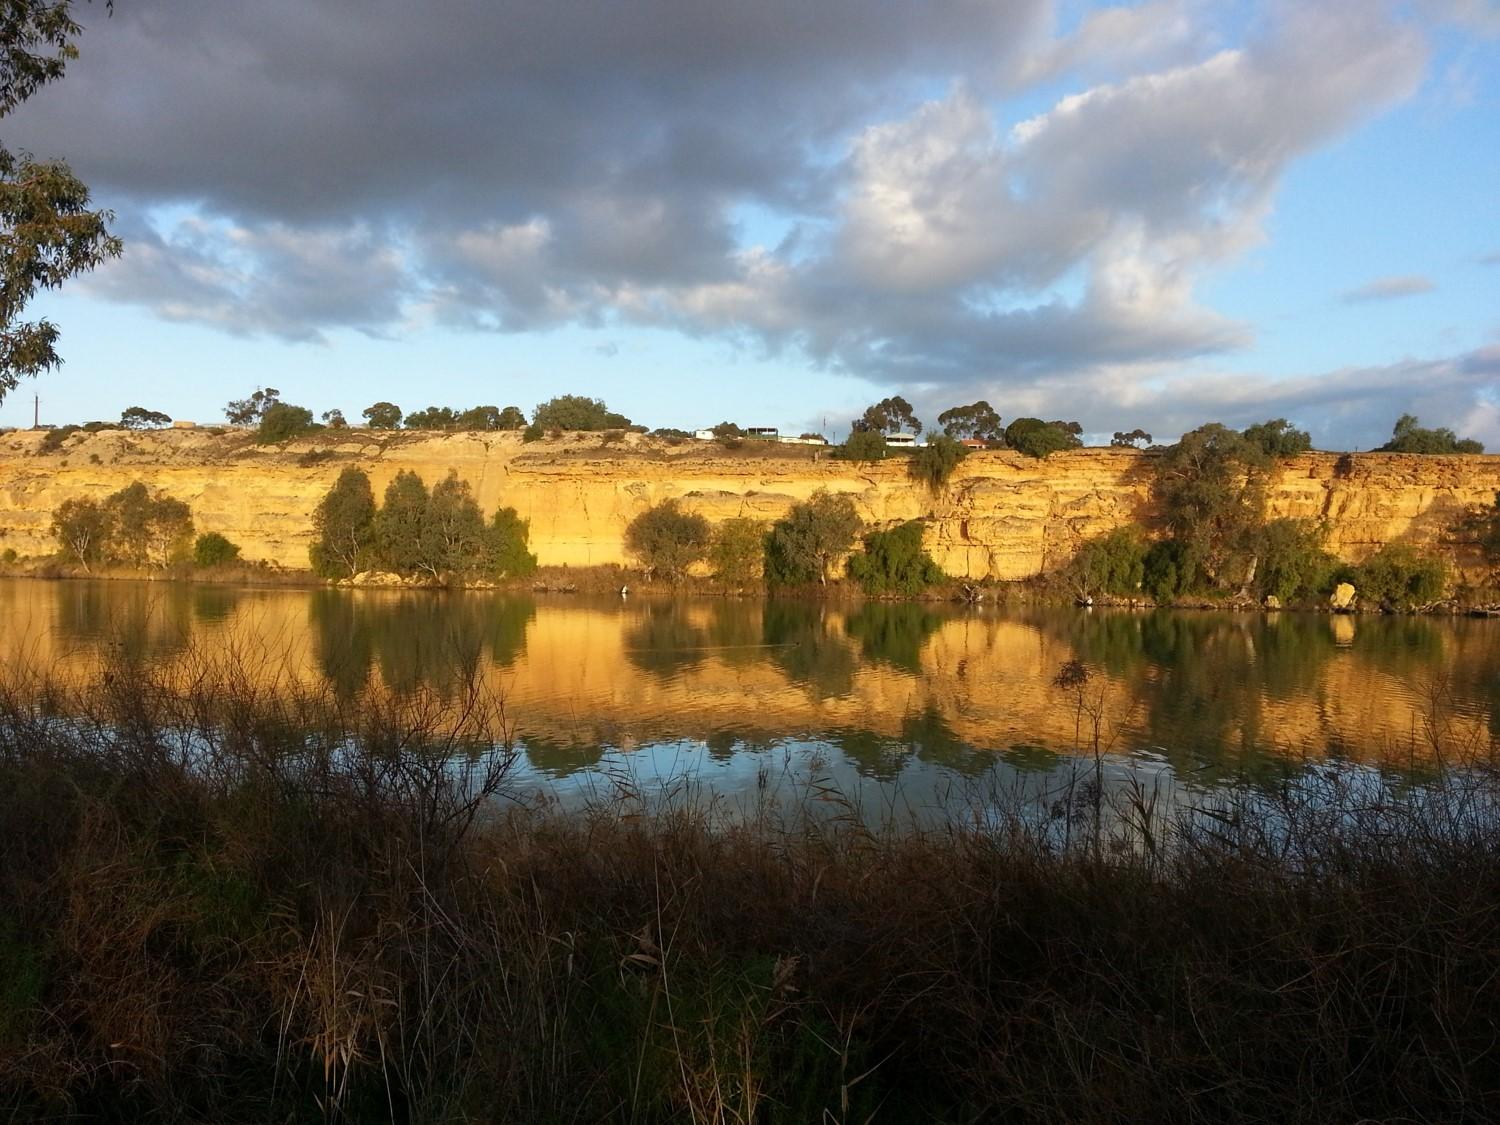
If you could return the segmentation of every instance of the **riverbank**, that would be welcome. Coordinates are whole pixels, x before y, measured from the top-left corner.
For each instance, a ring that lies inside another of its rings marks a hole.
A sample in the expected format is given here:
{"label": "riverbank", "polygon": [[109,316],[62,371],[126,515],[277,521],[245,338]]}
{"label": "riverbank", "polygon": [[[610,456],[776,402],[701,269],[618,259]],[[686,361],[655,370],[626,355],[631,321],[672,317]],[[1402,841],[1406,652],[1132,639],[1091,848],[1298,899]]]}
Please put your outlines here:
{"label": "riverbank", "polygon": [[936,832],[873,833],[830,790],[800,816],[724,824],[709,805],[683,802],[649,813],[625,790],[575,816],[512,803],[501,701],[471,693],[457,731],[430,722],[447,701],[427,693],[358,708],[318,694],[252,692],[223,668],[183,692],[116,677],[84,693],[48,692],[44,708],[9,684],[0,689],[0,1094],[14,1120],[682,1121],[1174,1121],[1485,1120],[1500,1080],[1492,1020],[1500,1002],[1492,955],[1500,940],[1500,853],[1492,827],[1500,791],[1493,748],[1419,788],[1331,780],[1226,799],[1193,817],[1163,816],[1149,792],[1108,803],[1083,773],[1070,799],[1054,810],[1008,806],[998,793]]}

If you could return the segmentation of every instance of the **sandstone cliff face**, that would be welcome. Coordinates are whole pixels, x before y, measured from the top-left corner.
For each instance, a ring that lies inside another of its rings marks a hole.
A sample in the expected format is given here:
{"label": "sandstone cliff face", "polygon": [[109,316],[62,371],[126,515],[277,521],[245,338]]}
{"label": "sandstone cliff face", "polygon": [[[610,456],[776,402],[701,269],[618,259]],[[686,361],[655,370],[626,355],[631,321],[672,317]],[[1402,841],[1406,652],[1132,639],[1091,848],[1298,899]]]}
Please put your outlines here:
{"label": "sandstone cliff face", "polygon": [[[137,479],[191,504],[199,531],[219,531],[241,546],[245,558],[304,568],[314,508],[341,470],[352,463],[369,472],[378,494],[398,471],[410,469],[432,484],[452,470],[471,483],[485,511],[510,505],[531,522],[531,546],[543,564],[587,565],[628,562],[621,545],[624,528],[635,515],[662,499],[675,498],[714,521],[741,515],[770,522],[820,488],[849,494],[867,521],[880,524],[927,517],[929,550],[947,573],[963,578],[1025,579],[1061,563],[1085,540],[1145,516],[1151,456],[1133,450],[1085,449],[1034,460],[1012,452],[985,452],[968,457],[939,496],[906,479],[903,461],[854,465],[805,447],[781,447],[775,457],[694,444],[667,448],[633,436],[612,446],[586,434],[526,445],[515,434],[383,435],[353,430],[278,447],[258,447],[243,434],[188,430],[145,433],[114,431],[72,436],[57,453],[40,453],[44,434],[22,431],[0,434],[0,546],[30,557],[50,554],[56,546],[49,529],[52,510],[69,497],[101,498]],[[1500,456],[1425,457],[1375,454],[1305,454],[1284,464],[1271,488],[1271,514],[1326,518],[1333,552],[1355,562],[1394,539],[1430,544],[1467,508],[1492,501],[1500,487]]]}

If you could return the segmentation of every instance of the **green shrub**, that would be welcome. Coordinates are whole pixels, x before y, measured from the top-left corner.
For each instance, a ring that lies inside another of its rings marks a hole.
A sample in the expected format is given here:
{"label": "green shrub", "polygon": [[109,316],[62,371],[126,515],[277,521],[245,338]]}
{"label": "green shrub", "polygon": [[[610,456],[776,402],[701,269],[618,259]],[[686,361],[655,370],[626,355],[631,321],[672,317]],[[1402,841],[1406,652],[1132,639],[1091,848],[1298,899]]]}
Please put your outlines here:
{"label": "green shrub", "polygon": [[193,553],[194,564],[199,567],[210,567],[222,565],[239,560],[240,547],[218,532],[210,532],[198,536],[194,544]]}
{"label": "green shrub", "polygon": [[709,561],[719,582],[728,587],[739,589],[759,582],[762,574],[766,528],[760,521],[737,517],[725,521],[715,529],[708,554]]}
{"label": "green shrub", "polygon": [[320,502],[314,514],[315,541],[310,549],[310,559],[314,572],[324,578],[342,578],[354,576],[368,562],[374,537],[373,524],[376,508],[370,480],[365,471],[351,466],[344,469],[334,485]]}
{"label": "green shrub", "polygon": [[529,521],[521,519],[513,507],[503,507],[494,512],[489,529],[489,568],[496,577],[509,578],[525,577],[535,572],[538,562],[536,555],[529,551]]}
{"label": "green shrub", "polygon": [[261,415],[256,437],[260,443],[276,443],[286,441],[316,429],[311,410],[286,403],[276,402],[267,407]]}
{"label": "green shrub", "polygon": [[1165,602],[1192,592],[1196,587],[1195,576],[1198,570],[1198,563],[1191,545],[1170,539],[1155,543],[1148,549],[1143,560],[1142,583],[1144,590],[1154,599]]}
{"label": "green shrub", "polygon": [[1412,547],[1402,544],[1389,544],[1354,569],[1354,584],[1361,599],[1390,611],[1405,611],[1432,603],[1442,598],[1447,582],[1447,568],[1441,559],[1421,556]]}
{"label": "green shrub", "polygon": [[1005,429],[1005,440],[1010,447],[1035,458],[1046,458],[1050,453],[1080,447],[1081,428],[1078,423],[1057,421],[1045,422],[1037,418],[1025,417],[1013,420]]}
{"label": "green shrub", "polygon": [[1245,439],[1259,448],[1269,457],[1287,457],[1311,450],[1311,439],[1308,432],[1296,429],[1283,417],[1247,427],[1242,434]]}
{"label": "green shrub", "polygon": [[1483,443],[1470,439],[1460,439],[1450,428],[1422,428],[1416,415],[1403,414],[1394,426],[1392,440],[1377,448],[1377,452],[1408,453],[1430,455],[1455,454],[1478,454],[1484,451]]}
{"label": "green shrub", "polygon": [[1115,529],[1106,535],[1084,543],[1067,569],[1073,584],[1084,594],[1103,593],[1126,596],[1138,593],[1144,581],[1147,544],[1140,527],[1128,526]]}
{"label": "green shrub", "polygon": [[892,594],[915,595],[942,581],[944,574],[923,547],[923,521],[913,520],[890,530],[871,532],[863,538],[863,553],[852,555],[848,563],[849,574],[867,594]]}
{"label": "green shrub", "polygon": [[620,414],[610,411],[602,400],[575,395],[561,395],[537,406],[533,414],[533,424],[545,430],[555,429],[565,431],[594,431],[610,429],[624,429],[631,426],[630,419]]}
{"label": "green shrub", "polygon": [[711,541],[711,530],[707,520],[701,515],[682,511],[676,500],[665,500],[635,517],[626,528],[624,539],[625,546],[643,565],[649,575],[658,574],[673,581],[682,579],[690,565],[706,557]]}
{"label": "green shrub", "polygon": [[542,440],[544,436],[544,432],[543,427],[533,422],[522,430],[522,437],[523,443],[531,443]]}
{"label": "green shrub", "polygon": [[885,459],[889,453],[888,445],[884,433],[874,430],[856,430],[849,435],[841,450],[841,456],[845,459],[857,462],[873,462]]}
{"label": "green shrub", "polygon": [[1313,520],[1285,518],[1272,521],[1263,530],[1259,559],[1258,586],[1262,595],[1274,596],[1283,602],[1311,598],[1327,592],[1340,565],[1339,560],[1323,549],[1324,528]]}
{"label": "green shrub", "polygon": [[942,489],[969,451],[960,441],[943,434],[929,434],[926,445],[916,449],[908,466],[908,475],[914,480],[924,484],[934,493]]}
{"label": "green shrub", "polygon": [[14,564],[18,559],[18,553],[14,547],[4,549],[4,553],[0,553],[0,562],[7,564]]}

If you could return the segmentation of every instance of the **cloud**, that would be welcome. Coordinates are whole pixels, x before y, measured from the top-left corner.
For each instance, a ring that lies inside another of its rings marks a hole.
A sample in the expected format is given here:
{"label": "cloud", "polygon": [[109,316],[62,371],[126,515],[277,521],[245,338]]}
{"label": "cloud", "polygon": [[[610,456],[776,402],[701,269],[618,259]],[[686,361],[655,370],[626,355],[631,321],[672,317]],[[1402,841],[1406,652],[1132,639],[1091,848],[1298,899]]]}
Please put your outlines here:
{"label": "cloud", "polygon": [[[1031,395],[1041,379],[1094,382],[1124,402],[1143,373],[1248,346],[1254,329],[1201,304],[1195,292],[1204,275],[1257,243],[1287,166],[1412,93],[1428,56],[1421,31],[1380,4],[1345,0],[1277,7],[1249,33],[1215,24],[1217,6],[1170,0],[1098,9],[1060,36],[1049,0],[869,4],[862,0],[644,0],[636,4],[561,4],[544,0],[447,0],[438,8],[389,0],[267,0],[257,5],[205,6],[195,0],[140,0],[92,22],[69,78],[26,103],[8,139],[45,152],[55,144],[120,213],[190,211],[196,218],[138,228],[124,259],[94,275],[95,293],[233,332],[315,342],[336,328],[392,333],[413,320],[512,333],[568,324],[665,326],[901,386],[977,385]],[[738,220],[746,204],[776,217],[786,234],[770,246],[748,242]]]}
{"label": "cloud", "polygon": [[1340,300],[1345,303],[1360,303],[1395,299],[1433,292],[1437,286],[1429,278],[1417,275],[1405,275],[1378,278],[1341,294]]}
{"label": "cloud", "polygon": [[1478,260],[1479,264],[1490,266],[1500,265],[1500,251],[1497,251],[1481,255]]}

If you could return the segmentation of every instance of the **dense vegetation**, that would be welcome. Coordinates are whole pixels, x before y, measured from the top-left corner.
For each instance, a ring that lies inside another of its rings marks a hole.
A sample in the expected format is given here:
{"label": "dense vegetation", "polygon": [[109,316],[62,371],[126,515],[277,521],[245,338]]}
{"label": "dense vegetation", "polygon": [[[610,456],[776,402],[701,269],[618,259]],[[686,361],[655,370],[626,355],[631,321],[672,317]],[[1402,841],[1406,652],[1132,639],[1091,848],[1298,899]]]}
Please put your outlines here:
{"label": "dense vegetation", "polygon": [[71,499],[63,502],[53,513],[52,532],[62,547],[64,555],[90,572],[95,565],[109,563],[164,569],[174,562],[187,560],[193,547],[193,521],[189,505],[160,491],[153,493],[143,482],[135,482],[106,497],[102,503],[87,499]]}
{"label": "dense vegetation", "polygon": [[808,501],[794,505],[784,517],[774,523],[766,541],[764,572],[769,585],[776,586],[825,585],[831,565],[848,552],[863,526],[852,501],[847,497],[819,490]]}
{"label": "dense vegetation", "polygon": [[681,581],[691,565],[704,559],[712,544],[712,533],[708,520],[699,514],[683,511],[676,500],[665,500],[641,513],[628,524],[624,536],[625,547],[642,563],[648,578],[658,575],[670,581]]}
{"label": "dense vegetation", "polygon": [[850,557],[848,565],[849,574],[867,594],[879,595],[890,594],[911,596],[922,592],[943,579],[941,571],[923,547],[923,522],[918,520],[905,523],[889,530],[870,532],[863,537],[863,551]]}
{"label": "dense vegetation", "polygon": [[360,468],[345,468],[319,505],[314,516],[315,540],[308,553],[315,573],[327,578],[346,578],[368,569],[441,581],[523,577],[535,571],[537,558],[526,549],[530,526],[511,508],[499,508],[487,524],[468,484],[452,472],[429,491],[418,474],[400,471],[387,487],[382,504],[377,507],[369,478]]}

